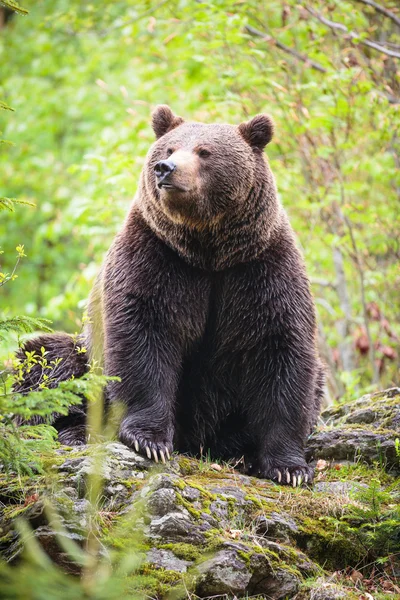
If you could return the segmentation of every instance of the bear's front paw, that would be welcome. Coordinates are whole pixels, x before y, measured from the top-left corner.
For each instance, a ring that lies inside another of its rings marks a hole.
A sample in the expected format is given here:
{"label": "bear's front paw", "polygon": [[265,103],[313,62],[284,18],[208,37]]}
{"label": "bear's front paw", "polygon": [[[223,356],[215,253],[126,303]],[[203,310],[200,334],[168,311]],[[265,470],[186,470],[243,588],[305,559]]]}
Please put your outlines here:
{"label": "bear's front paw", "polygon": [[262,478],[270,479],[279,484],[286,485],[291,485],[294,487],[299,487],[303,484],[311,484],[314,476],[314,469],[306,464],[302,464],[286,466],[284,463],[275,463],[272,461],[268,461],[268,465],[255,467],[251,466],[248,470],[249,474]]}
{"label": "bear's front paw", "polygon": [[160,461],[165,464],[166,460],[171,458],[171,454],[173,450],[172,441],[171,442],[172,437],[167,434],[147,431],[142,431],[133,427],[133,428],[123,422],[120,428],[119,438],[122,443],[139,453],[147,456],[147,458],[152,459],[157,463]]}

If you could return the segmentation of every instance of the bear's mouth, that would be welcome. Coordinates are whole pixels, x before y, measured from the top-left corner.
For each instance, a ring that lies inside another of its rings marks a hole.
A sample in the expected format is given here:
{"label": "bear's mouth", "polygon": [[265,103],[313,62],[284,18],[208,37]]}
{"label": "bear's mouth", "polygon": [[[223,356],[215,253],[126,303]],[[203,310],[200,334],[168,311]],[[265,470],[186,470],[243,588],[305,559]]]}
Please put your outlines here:
{"label": "bear's mouth", "polygon": [[170,182],[162,181],[157,184],[158,188],[160,189],[171,190],[179,192],[184,192],[188,191],[184,188],[171,183]]}

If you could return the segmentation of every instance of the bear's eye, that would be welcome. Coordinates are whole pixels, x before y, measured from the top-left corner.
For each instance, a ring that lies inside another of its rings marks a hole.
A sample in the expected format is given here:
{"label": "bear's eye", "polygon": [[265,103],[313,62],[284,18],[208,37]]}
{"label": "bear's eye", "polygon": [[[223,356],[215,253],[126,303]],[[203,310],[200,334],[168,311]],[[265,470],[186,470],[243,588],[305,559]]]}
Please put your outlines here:
{"label": "bear's eye", "polygon": [[172,155],[173,154],[173,150],[172,148],[168,148],[166,153],[168,157]]}
{"label": "bear's eye", "polygon": [[206,149],[200,149],[198,152],[198,156],[202,158],[209,158],[207,157],[211,156],[211,152]]}

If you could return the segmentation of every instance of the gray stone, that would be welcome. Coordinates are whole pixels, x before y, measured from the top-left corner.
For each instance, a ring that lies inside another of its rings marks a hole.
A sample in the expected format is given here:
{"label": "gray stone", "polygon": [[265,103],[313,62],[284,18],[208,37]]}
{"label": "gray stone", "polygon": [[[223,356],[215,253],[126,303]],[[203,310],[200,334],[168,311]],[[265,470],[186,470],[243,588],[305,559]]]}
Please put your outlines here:
{"label": "gray stone", "polygon": [[377,418],[378,413],[371,408],[366,408],[364,409],[360,409],[350,414],[344,418],[344,423],[357,424],[370,424],[375,422]]}
{"label": "gray stone", "polygon": [[299,578],[293,572],[280,568],[272,568],[269,560],[267,556],[263,554],[254,554],[250,560],[250,569],[252,573],[251,579],[249,583],[248,591],[249,595],[262,594],[277,600],[284,598],[292,598],[298,592],[300,584]]}
{"label": "gray stone", "polygon": [[227,594],[239,596],[245,594],[248,585],[251,578],[251,574],[244,561],[239,559],[235,550],[223,550],[218,552],[210,559],[200,564],[198,568],[200,575],[196,583],[196,594],[202,597],[221,595]]}
{"label": "gray stone", "polygon": [[324,482],[322,481],[315,484],[314,489],[317,492],[322,492],[330,494],[341,497],[349,497],[363,488],[369,487],[364,483],[353,481],[338,481]]}
{"label": "gray stone", "polygon": [[262,515],[256,518],[254,523],[256,528],[256,533],[265,537],[276,539],[284,541],[289,541],[291,536],[299,531],[294,519],[285,513],[281,513],[271,512],[268,516]]}
{"label": "gray stone", "polygon": [[310,591],[309,600],[341,600],[347,598],[347,593],[342,589],[338,586],[334,584],[329,582],[325,582],[323,578],[319,578],[316,582],[315,586]]}
{"label": "gray stone", "polygon": [[247,501],[245,501],[245,494],[240,488],[231,486],[226,486],[222,487],[220,486],[218,487],[213,487],[211,491],[215,494],[218,494],[219,496],[223,496],[223,498],[235,500],[235,502],[242,505],[247,504]]}
{"label": "gray stone", "polygon": [[177,485],[181,481],[180,477],[174,474],[166,473],[161,473],[152,476],[149,480],[148,485],[143,490],[144,493],[146,493],[151,490],[151,491],[155,491],[162,488],[171,489],[176,489]]}
{"label": "gray stone", "polygon": [[398,468],[398,458],[396,452],[396,441],[398,434],[394,431],[387,431],[383,432],[353,427],[349,428],[343,427],[315,433],[309,439],[306,451],[306,458],[316,460],[320,459],[331,460],[355,460],[361,457],[369,463],[379,460],[384,461],[387,468]]}
{"label": "gray stone", "polygon": [[157,568],[161,568],[182,573],[187,571],[187,567],[193,564],[192,562],[180,559],[175,556],[172,551],[168,550],[158,549],[152,549],[147,553],[146,558],[146,562],[150,563]]}
{"label": "gray stone", "polygon": [[177,500],[177,496],[175,490],[170,488],[160,488],[149,494],[146,504],[148,510],[151,515],[162,516],[172,512],[183,512],[183,507],[179,506]]}
{"label": "gray stone", "polygon": [[201,494],[199,490],[195,488],[190,486],[186,486],[181,492],[182,497],[187,500],[193,502],[200,498]]}
{"label": "gray stone", "polygon": [[218,499],[210,503],[210,511],[212,515],[218,522],[222,524],[227,523],[228,517],[228,506],[227,502],[220,500],[222,499]]}
{"label": "gray stone", "polygon": [[179,512],[174,512],[152,520],[149,529],[150,536],[160,538],[166,541],[180,541],[188,543],[199,544],[204,543],[204,537],[201,532],[199,527],[192,522],[188,514],[186,514]]}

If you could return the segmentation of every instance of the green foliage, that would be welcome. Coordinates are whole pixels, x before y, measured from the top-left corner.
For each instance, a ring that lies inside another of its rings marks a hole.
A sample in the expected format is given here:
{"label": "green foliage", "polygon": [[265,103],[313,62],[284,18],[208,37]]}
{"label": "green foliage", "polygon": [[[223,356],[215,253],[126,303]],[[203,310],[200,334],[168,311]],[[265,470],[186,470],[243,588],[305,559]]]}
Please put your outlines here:
{"label": "green foliage", "polygon": [[[62,523],[60,517],[48,501],[45,505],[46,516],[57,535],[57,541],[70,565],[75,564],[77,570],[81,571],[81,579],[63,571],[60,567],[55,565],[35,537],[27,521],[21,518],[16,520],[16,527],[24,545],[24,556],[20,566],[16,568],[0,561],[0,600],[21,600],[31,600],[81,600],[85,598],[96,600],[135,600],[144,597],[139,586],[142,582],[138,570],[144,555],[137,552],[139,541],[136,531],[137,514],[131,510],[112,530],[114,535],[119,534],[125,543],[123,550],[115,550],[111,553],[96,553],[87,545],[83,549],[71,538]],[[96,535],[101,535],[97,522],[91,525],[96,529]],[[90,527],[88,527],[87,536],[91,535]],[[122,526],[124,533],[119,530]],[[162,578],[161,572],[158,578]]]}
{"label": "green foliage", "polygon": [[[169,103],[177,113],[189,119],[238,123],[261,111],[272,113],[277,130],[268,152],[282,201],[297,232],[312,281],[321,323],[320,338],[323,355],[329,366],[331,393],[338,397],[360,395],[360,390],[397,383],[396,356],[400,336],[398,291],[399,227],[399,67],[396,58],[360,44],[366,39],[376,40],[390,52],[400,44],[399,32],[385,16],[365,6],[345,0],[299,2],[295,0],[232,2],[217,0],[212,2],[128,0],[96,4],[61,0],[25,1],[30,16],[12,0],[0,0],[0,4],[18,11],[0,31],[0,125],[0,164],[1,256],[0,359],[5,361],[0,400],[0,460],[8,472],[25,473],[43,472],[47,453],[54,458],[55,432],[51,425],[52,413],[66,414],[68,404],[79,402],[84,395],[93,399],[104,382],[91,374],[78,381],[63,382],[56,390],[50,389],[52,367],[45,355],[27,356],[25,367],[40,364],[44,371],[38,389],[25,396],[11,392],[10,357],[20,337],[35,330],[47,330],[50,318],[59,330],[80,331],[84,304],[103,256],[120,226],[132,199],[147,151],[154,138],[149,125],[149,112],[156,103]],[[124,553],[100,560],[99,548],[63,547],[84,572],[81,581],[60,571],[35,543],[25,523],[20,524],[20,533],[26,544],[27,559],[17,570],[0,563],[0,598],[60,599],[65,598],[137,598],[138,590],[165,591],[165,583],[145,573],[137,577],[137,551],[126,553],[126,547],[137,548],[135,540],[125,539]],[[363,493],[363,508],[353,505],[347,522],[340,522],[341,532],[358,533],[362,548],[379,548],[380,559],[395,548],[394,533],[400,516],[392,498],[375,481]],[[326,25],[307,9],[358,34],[357,41]],[[36,418],[45,423],[14,428],[13,414],[25,420]],[[96,509],[102,486],[95,482],[90,489],[92,506]],[[201,472],[208,475],[207,461],[202,461]]]}
{"label": "green foliage", "polygon": [[[106,381],[105,377],[90,373],[80,379],[60,382],[56,389],[48,389],[51,382],[51,376],[44,376],[38,390],[25,395],[8,391],[4,382],[4,391],[0,396],[0,462],[4,470],[23,474],[31,474],[35,471],[42,472],[44,457],[57,446],[56,437],[56,431],[51,425],[54,419],[54,415],[67,415],[69,406],[82,403],[83,397],[94,399]],[[14,420],[17,416],[27,425],[16,426]],[[44,358],[44,370],[46,366]],[[50,369],[54,365],[48,365]]]}
{"label": "green foliage", "polygon": [[[13,332],[19,334],[31,333],[39,330],[47,332],[51,332],[52,330],[49,326],[50,320],[24,316],[15,316],[17,317],[12,317],[0,319],[0,340],[5,339],[10,332]],[[0,286],[2,282],[0,273]]]}
{"label": "green foliage", "polygon": [[18,2],[15,1],[17,0],[0,0],[0,6],[3,6],[21,15],[27,15],[28,11],[24,8],[20,6]]}
{"label": "green foliage", "polygon": [[[184,1],[152,3],[145,0],[104,3],[100,11],[95,4],[46,0],[40,3],[26,1],[30,18],[13,17],[0,42],[0,55],[6,53],[0,84],[0,93],[16,111],[7,115],[3,129],[14,144],[0,165],[0,179],[4,197],[35,203],[36,207],[6,215],[0,227],[8,232],[3,238],[5,271],[12,271],[12,251],[22,238],[29,254],[20,271],[25,275],[5,290],[4,301],[14,312],[51,318],[58,329],[80,330],[81,310],[103,256],[121,224],[133,196],[146,151],[154,139],[149,124],[149,112],[156,103],[169,102],[176,112],[194,120],[239,122],[262,110],[273,114],[277,134],[267,150],[282,199],[300,239],[313,285],[321,323],[321,347],[329,365],[331,393],[353,397],[363,389],[396,383],[396,355],[400,333],[398,317],[399,149],[398,60],[348,39],[338,31],[334,32],[296,1],[262,3],[257,0],[234,4],[221,0],[212,3]],[[338,0],[328,4],[315,0],[306,5],[319,14],[358,33],[360,39],[377,37],[389,50],[399,43],[399,33],[386,17],[361,5]],[[20,292],[31,281],[30,294]]]}
{"label": "green foliage", "polygon": [[[8,198],[4,197],[0,198],[0,211],[8,209],[11,213],[15,211],[15,204],[24,204],[30,206],[34,206],[34,204],[33,203],[28,201],[18,200],[14,198]],[[4,140],[2,140],[3,142],[4,144]]]}
{"label": "green foliage", "polygon": [[398,552],[400,547],[400,507],[398,501],[400,490],[400,481],[396,481],[390,486],[383,488],[379,480],[373,479],[367,487],[361,488],[353,497],[361,503],[352,505],[346,519],[352,526],[357,528],[357,532],[362,542],[371,553],[371,560],[376,560],[380,555],[380,562],[385,563],[384,557]]}

